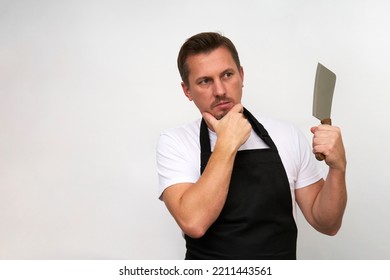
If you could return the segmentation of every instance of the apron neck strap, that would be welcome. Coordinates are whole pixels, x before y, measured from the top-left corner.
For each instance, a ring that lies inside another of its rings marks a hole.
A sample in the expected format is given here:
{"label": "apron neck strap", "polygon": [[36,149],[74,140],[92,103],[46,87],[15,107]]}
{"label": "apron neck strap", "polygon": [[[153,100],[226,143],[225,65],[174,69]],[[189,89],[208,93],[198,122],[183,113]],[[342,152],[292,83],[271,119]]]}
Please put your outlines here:
{"label": "apron neck strap", "polygon": [[[247,118],[253,129],[260,138],[272,149],[277,150],[276,146],[266,130],[263,125],[259,123],[255,117],[245,108],[244,109],[243,113],[246,118]],[[200,130],[200,141],[201,149],[202,153],[211,153],[210,139],[209,137],[208,128],[206,123],[204,119],[202,118]]]}
{"label": "apron neck strap", "polygon": [[243,114],[248,120],[252,126],[253,129],[256,133],[271,149],[276,150],[277,150],[276,146],[273,141],[269,135],[267,131],[262,124],[258,122],[256,118],[245,108],[244,109]]}

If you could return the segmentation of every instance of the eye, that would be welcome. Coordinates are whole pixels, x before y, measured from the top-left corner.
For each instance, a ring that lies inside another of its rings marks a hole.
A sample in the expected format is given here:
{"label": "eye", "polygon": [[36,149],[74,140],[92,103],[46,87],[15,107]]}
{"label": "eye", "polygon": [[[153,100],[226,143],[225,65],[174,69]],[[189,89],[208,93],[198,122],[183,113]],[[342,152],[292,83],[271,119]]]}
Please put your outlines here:
{"label": "eye", "polygon": [[203,85],[205,85],[209,83],[210,81],[210,79],[208,78],[205,78],[201,79],[198,83],[198,84]]}
{"label": "eye", "polygon": [[228,71],[229,72],[225,72],[223,76],[225,78],[229,78],[234,74],[232,72]]}

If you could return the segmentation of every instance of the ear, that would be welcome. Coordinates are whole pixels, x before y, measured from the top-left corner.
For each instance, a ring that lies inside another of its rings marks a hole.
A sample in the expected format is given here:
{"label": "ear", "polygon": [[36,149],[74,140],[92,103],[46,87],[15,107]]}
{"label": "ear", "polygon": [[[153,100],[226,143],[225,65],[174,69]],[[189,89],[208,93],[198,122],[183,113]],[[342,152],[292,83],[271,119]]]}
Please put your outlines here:
{"label": "ear", "polygon": [[189,100],[190,101],[192,101],[193,100],[188,86],[183,82],[181,83],[182,89],[185,95]]}
{"label": "ear", "polygon": [[240,68],[239,74],[240,73],[241,78],[242,82],[242,87],[244,87],[244,70],[242,66]]}

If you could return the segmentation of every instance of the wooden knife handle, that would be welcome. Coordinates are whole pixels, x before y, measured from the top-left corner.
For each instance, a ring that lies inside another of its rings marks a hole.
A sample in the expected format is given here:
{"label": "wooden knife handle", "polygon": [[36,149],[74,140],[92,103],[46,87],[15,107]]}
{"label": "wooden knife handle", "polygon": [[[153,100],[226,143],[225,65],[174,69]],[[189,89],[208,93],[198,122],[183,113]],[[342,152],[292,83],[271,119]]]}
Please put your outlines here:
{"label": "wooden knife handle", "polygon": [[[315,156],[317,160],[321,161],[325,159],[325,155],[324,155],[321,153],[315,153]],[[322,120],[321,119],[321,124],[333,125],[332,124],[331,118],[327,118]]]}

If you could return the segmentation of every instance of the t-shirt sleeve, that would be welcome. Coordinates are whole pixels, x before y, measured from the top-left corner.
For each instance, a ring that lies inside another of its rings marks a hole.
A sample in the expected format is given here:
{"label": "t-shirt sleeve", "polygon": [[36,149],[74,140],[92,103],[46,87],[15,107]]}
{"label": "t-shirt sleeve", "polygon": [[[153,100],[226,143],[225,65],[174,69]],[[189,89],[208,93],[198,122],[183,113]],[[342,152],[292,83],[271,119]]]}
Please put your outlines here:
{"label": "t-shirt sleeve", "polygon": [[322,172],[316,159],[313,153],[309,142],[300,130],[297,130],[297,133],[299,149],[300,168],[296,178],[295,187],[297,189],[305,187],[310,185],[320,180],[323,176]]}
{"label": "t-shirt sleeve", "polygon": [[189,155],[187,147],[188,143],[184,143],[180,138],[168,133],[162,133],[159,138],[157,145],[156,152],[157,170],[159,183],[158,188],[158,195],[160,199],[163,192],[168,187],[178,183],[195,183],[199,177],[199,169],[194,165],[193,155]]}

